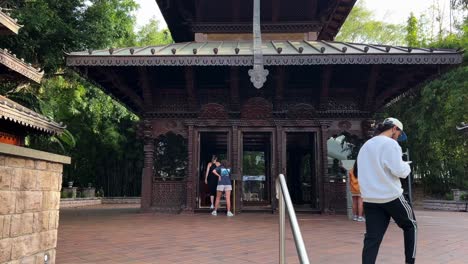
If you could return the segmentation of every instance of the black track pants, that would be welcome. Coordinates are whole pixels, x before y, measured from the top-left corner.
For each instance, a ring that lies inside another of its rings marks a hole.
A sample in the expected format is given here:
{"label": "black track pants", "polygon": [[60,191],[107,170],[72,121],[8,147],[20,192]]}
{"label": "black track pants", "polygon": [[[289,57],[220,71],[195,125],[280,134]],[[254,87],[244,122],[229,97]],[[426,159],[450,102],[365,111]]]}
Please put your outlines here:
{"label": "black track pants", "polygon": [[405,259],[406,263],[414,263],[416,253],[417,225],[413,210],[402,194],[402,196],[390,202],[381,204],[364,202],[364,210],[366,218],[366,232],[364,240],[364,245],[362,255],[362,264],[374,264],[376,260],[381,242],[389,224],[390,217],[394,219],[397,224],[404,232]]}

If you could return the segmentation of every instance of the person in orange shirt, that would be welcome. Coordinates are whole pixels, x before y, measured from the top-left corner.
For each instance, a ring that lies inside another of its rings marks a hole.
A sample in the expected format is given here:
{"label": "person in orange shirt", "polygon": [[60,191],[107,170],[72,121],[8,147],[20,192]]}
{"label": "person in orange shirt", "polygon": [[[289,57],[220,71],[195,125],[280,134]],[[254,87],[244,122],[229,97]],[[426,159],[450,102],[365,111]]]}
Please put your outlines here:
{"label": "person in orange shirt", "polygon": [[365,220],[363,216],[363,201],[361,197],[360,189],[358,179],[358,173],[357,162],[356,162],[353,167],[350,171],[349,173],[350,183],[350,190],[352,197],[353,203],[352,207],[353,215],[353,221],[364,222]]}

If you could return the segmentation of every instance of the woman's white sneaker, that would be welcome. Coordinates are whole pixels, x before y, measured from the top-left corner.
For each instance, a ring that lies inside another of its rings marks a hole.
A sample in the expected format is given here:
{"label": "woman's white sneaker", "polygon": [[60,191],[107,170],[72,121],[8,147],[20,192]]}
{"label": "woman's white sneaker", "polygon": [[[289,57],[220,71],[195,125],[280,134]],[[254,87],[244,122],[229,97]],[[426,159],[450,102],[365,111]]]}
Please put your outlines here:
{"label": "woman's white sneaker", "polygon": [[211,214],[214,216],[217,216],[217,211],[215,210],[213,211],[212,212]]}
{"label": "woman's white sneaker", "polygon": [[228,211],[227,214],[228,218],[229,217],[235,216],[234,215],[232,212]]}

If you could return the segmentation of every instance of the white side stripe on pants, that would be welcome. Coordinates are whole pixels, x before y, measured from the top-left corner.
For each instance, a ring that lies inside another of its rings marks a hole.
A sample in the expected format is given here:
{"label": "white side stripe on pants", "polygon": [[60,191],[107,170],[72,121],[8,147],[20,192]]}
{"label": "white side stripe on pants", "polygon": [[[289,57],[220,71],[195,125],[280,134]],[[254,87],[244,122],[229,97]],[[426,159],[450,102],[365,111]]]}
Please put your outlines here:
{"label": "white side stripe on pants", "polygon": [[414,243],[413,254],[413,258],[415,258],[416,253],[417,235],[417,228],[416,221],[414,217],[413,212],[410,206],[406,200],[403,195],[399,197],[400,201],[405,209],[407,213],[408,217],[411,221],[414,227]]}

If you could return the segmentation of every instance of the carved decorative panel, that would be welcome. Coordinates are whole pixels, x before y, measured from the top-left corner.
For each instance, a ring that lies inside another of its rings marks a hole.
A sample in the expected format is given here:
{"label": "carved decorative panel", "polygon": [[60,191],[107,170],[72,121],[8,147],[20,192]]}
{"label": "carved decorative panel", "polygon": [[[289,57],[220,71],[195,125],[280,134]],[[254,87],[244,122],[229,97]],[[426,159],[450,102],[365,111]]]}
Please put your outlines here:
{"label": "carved decorative panel", "polygon": [[186,138],[187,136],[187,130],[182,121],[180,120],[162,119],[152,120],[153,137],[155,138],[168,132],[172,132],[176,134],[180,135]]}
{"label": "carved decorative panel", "polygon": [[343,120],[338,123],[338,128],[339,126],[340,130],[345,131],[349,131],[351,129],[352,125],[350,121],[346,120]]}
{"label": "carved decorative panel", "polygon": [[209,103],[202,106],[199,118],[206,119],[224,119],[222,120],[228,119],[228,113],[223,105],[222,105],[215,103]]}
{"label": "carved decorative panel", "polygon": [[152,201],[152,207],[156,209],[165,210],[169,210],[173,211],[178,212],[185,208],[186,198],[186,181],[181,181],[175,182],[155,181],[153,182]]}
{"label": "carved decorative panel", "polygon": [[188,111],[188,98],[185,90],[181,89],[162,89],[157,91],[154,98],[153,98],[155,109],[156,110],[167,112],[179,112]]}
{"label": "carved decorative panel", "polygon": [[267,119],[272,117],[272,112],[273,108],[272,103],[265,99],[261,97],[254,97],[249,99],[243,104],[243,105],[241,109],[241,118],[246,119]]}
{"label": "carved decorative panel", "polygon": [[313,106],[309,104],[301,103],[302,104],[298,104],[291,106],[288,110],[288,118],[293,119],[311,119],[317,116],[316,110]]}
{"label": "carved decorative panel", "polygon": [[338,181],[332,182],[324,182],[324,191],[326,196],[325,199],[325,206],[324,210],[329,213],[346,212],[346,208],[347,204],[346,199],[346,183]]}
{"label": "carved decorative panel", "polygon": [[327,98],[326,102],[321,102],[320,107],[321,110],[332,112],[348,112],[346,113],[353,112],[358,112],[360,111],[359,106],[357,102],[360,101],[353,98],[345,99],[338,100],[334,98]]}

